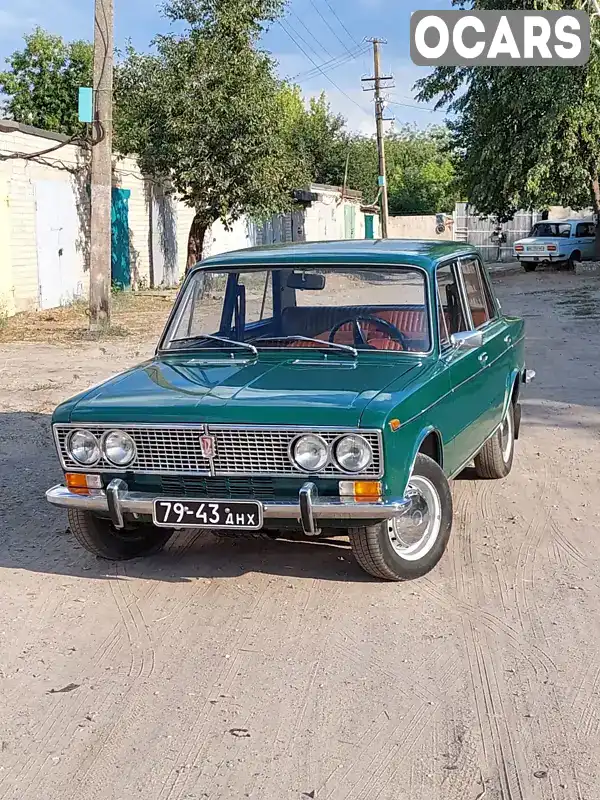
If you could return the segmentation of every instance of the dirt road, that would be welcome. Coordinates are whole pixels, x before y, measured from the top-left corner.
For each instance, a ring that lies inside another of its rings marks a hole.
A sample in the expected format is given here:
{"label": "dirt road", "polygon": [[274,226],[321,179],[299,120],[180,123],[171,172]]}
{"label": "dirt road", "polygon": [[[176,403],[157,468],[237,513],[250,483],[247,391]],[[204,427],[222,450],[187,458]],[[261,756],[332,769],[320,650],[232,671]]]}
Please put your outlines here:
{"label": "dirt road", "polygon": [[521,439],[511,477],[502,482],[475,482],[468,474],[454,483],[456,518],[449,551],[433,574],[412,583],[395,585],[372,582],[355,565],[346,545],[220,541],[208,534],[179,537],[162,556],[118,566],[99,561],[74,546],[64,515],[46,506],[42,492],[60,477],[49,435],[48,414],[57,401],[151,353],[153,342],[117,342],[54,347],[32,344],[0,345],[0,800],[238,800],[443,800],[596,800],[600,795],[600,490],[600,280],[591,276],[538,273],[501,276],[496,282],[505,311],[525,315],[528,326],[528,366],[537,369],[538,381],[527,390]]}

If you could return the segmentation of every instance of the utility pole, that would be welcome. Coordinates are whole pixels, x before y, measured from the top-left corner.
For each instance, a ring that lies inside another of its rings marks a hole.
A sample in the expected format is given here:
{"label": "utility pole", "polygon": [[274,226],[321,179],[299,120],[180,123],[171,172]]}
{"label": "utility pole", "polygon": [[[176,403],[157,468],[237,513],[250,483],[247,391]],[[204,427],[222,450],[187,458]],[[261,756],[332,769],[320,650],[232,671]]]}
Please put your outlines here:
{"label": "utility pole", "polygon": [[[363,91],[375,91],[375,112],[378,155],[378,177],[381,217],[381,238],[388,238],[388,195],[385,159],[385,147],[383,125],[384,100],[381,95],[382,88],[392,88],[393,76],[381,76],[381,70],[379,45],[387,43],[384,39],[373,38],[368,40],[372,42],[373,46],[374,70],[374,77],[363,78],[362,81],[366,83],[373,82],[373,87],[369,86]],[[381,85],[385,80],[386,86]]]}
{"label": "utility pole", "polygon": [[95,0],[94,71],[93,79],[94,97],[94,114],[91,177],[91,237],[90,260],[90,297],[89,302],[90,330],[97,331],[110,326],[111,267],[112,161],[113,69],[114,35],[114,11],[113,0]]}

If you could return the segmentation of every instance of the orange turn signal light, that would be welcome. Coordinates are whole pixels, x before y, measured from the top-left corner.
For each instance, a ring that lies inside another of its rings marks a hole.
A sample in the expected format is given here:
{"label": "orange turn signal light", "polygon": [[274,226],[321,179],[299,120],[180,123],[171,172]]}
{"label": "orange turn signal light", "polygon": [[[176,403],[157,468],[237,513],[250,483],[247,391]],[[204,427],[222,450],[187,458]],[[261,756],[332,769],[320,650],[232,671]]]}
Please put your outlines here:
{"label": "orange turn signal light", "polygon": [[367,501],[380,500],[382,493],[382,485],[380,481],[340,481],[339,488],[340,497],[351,497],[358,501]]}
{"label": "orange turn signal light", "polygon": [[66,473],[65,477],[67,487],[73,494],[88,495],[90,490],[91,489],[99,489],[102,487],[101,478],[99,475],[89,475],[78,473]]}
{"label": "orange turn signal light", "polygon": [[401,426],[401,423],[399,419],[395,418],[391,420],[390,419],[389,426],[393,433],[394,432],[398,430]]}

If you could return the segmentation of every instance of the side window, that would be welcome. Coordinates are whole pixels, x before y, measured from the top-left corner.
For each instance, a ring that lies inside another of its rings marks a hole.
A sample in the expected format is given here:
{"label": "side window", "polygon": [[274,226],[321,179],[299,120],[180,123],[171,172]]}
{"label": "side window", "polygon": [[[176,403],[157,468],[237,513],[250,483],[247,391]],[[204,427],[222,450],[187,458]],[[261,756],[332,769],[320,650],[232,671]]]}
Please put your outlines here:
{"label": "side window", "polygon": [[245,323],[246,325],[273,318],[273,306],[272,271],[261,271],[255,272],[240,273],[238,283],[239,286],[245,286]]}
{"label": "side window", "polygon": [[576,234],[577,237],[591,237],[595,236],[595,229],[593,223],[580,223],[577,225]]}
{"label": "side window", "polygon": [[438,302],[440,321],[440,340],[442,345],[449,344],[451,334],[460,332],[468,329],[464,315],[460,291],[452,264],[438,267],[437,276]]}
{"label": "side window", "polygon": [[495,315],[495,311],[491,296],[486,284],[481,265],[477,259],[473,258],[468,258],[460,262],[460,267],[464,280],[468,303],[470,309],[474,327],[478,328],[490,321]]}

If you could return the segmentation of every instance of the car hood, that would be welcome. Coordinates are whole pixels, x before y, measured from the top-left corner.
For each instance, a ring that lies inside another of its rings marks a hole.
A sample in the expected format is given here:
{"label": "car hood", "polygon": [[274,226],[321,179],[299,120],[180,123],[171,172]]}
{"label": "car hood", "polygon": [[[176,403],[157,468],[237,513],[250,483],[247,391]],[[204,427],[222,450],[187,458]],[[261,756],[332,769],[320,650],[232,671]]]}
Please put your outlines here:
{"label": "car hood", "polygon": [[189,356],[173,356],[157,358],[105,382],[57,409],[54,420],[81,423],[193,423],[357,426],[365,407],[393,382],[408,382],[422,362],[413,357],[375,357],[362,353],[357,360],[290,357],[276,359],[262,355],[256,360],[207,359]]}

